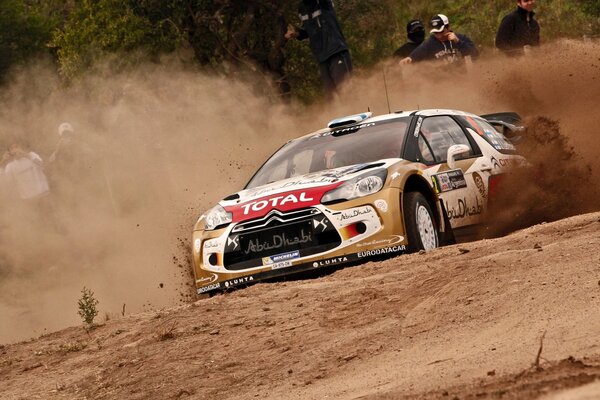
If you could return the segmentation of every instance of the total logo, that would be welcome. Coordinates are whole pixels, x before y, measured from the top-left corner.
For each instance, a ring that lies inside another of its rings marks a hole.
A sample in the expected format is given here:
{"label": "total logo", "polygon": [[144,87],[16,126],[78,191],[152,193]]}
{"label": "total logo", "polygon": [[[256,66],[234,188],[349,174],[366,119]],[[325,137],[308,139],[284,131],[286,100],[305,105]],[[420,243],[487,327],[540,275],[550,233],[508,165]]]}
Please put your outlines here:
{"label": "total logo", "polygon": [[313,267],[315,268],[333,265],[345,262],[349,262],[347,257],[337,257],[335,258],[329,259],[315,262],[313,263]]}
{"label": "total logo", "polygon": [[294,204],[299,203],[310,202],[314,201],[314,198],[310,197],[304,192],[303,192],[298,195],[294,194],[290,194],[279,196],[273,197],[269,199],[265,199],[257,201],[250,202],[241,206],[244,215],[248,215],[251,211],[256,212],[260,211],[264,209],[268,206],[274,207],[286,205],[284,204],[288,203],[292,203]]}

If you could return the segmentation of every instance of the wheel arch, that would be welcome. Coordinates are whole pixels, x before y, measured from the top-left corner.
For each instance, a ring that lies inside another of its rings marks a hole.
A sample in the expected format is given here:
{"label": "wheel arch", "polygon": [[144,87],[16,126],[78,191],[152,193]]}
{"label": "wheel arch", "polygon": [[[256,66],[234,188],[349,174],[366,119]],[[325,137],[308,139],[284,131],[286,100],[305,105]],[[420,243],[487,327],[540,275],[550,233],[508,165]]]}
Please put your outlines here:
{"label": "wheel arch", "polygon": [[411,192],[420,192],[425,198],[434,214],[435,220],[439,230],[445,230],[444,218],[442,216],[442,211],[440,206],[439,199],[431,187],[422,175],[415,173],[408,176],[403,186],[401,204],[403,210],[404,204],[404,193]]}

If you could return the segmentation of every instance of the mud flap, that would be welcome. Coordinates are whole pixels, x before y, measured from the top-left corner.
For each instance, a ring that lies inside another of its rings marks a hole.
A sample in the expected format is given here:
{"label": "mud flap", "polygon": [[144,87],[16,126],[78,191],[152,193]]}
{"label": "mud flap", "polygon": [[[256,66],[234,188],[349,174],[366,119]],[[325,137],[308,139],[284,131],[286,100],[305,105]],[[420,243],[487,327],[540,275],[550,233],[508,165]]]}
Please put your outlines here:
{"label": "mud flap", "polygon": [[440,200],[439,203],[441,210],[443,220],[444,224],[444,232],[440,232],[440,241],[442,246],[456,244],[456,241],[453,229],[450,223],[445,206],[444,207],[443,201]]}

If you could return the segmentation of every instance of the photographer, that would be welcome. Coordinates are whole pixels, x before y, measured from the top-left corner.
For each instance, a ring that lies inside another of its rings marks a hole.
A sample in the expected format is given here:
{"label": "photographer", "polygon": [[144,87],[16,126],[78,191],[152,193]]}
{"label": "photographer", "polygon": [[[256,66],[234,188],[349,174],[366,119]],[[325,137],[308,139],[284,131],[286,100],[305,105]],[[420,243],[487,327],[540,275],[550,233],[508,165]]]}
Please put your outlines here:
{"label": "photographer", "polygon": [[410,63],[428,60],[437,60],[442,61],[448,64],[458,61],[462,61],[465,56],[477,57],[479,53],[476,47],[470,38],[465,35],[453,32],[450,27],[449,20],[444,14],[437,14],[430,20],[431,36],[412,52],[409,57],[403,59],[399,62],[404,65]]}

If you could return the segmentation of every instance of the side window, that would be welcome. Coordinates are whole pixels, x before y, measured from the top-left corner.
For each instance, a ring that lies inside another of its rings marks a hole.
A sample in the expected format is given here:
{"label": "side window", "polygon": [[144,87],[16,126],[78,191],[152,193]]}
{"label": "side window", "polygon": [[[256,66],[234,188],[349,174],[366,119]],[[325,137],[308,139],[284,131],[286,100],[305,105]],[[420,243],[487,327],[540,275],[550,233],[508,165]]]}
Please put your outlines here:
{"label": "side window", "polygon": [[423,152],[424,147],[421,143],[423,140],[430,150],[430,157],[433,152],[434,162],[441,163],[446,161],[447,151],[452,145],[461,144],[467,145],[471,150],[461,158],[469,158],[474,156],[474,152],[471,145],[464,132],[458,123],[448,116],[441,116],[426,118],[423,123],[419,135],[419,147],[424,161],[428,161],[427,155]]}
{"label": "side window", "polygon": [[516,150],[515,146],[501,133],[499,132],[491,125],[487,121],[477,118],[466,117],[467,121],[473,127],[476,132],[498,151],[505,154],[514,154]]}

